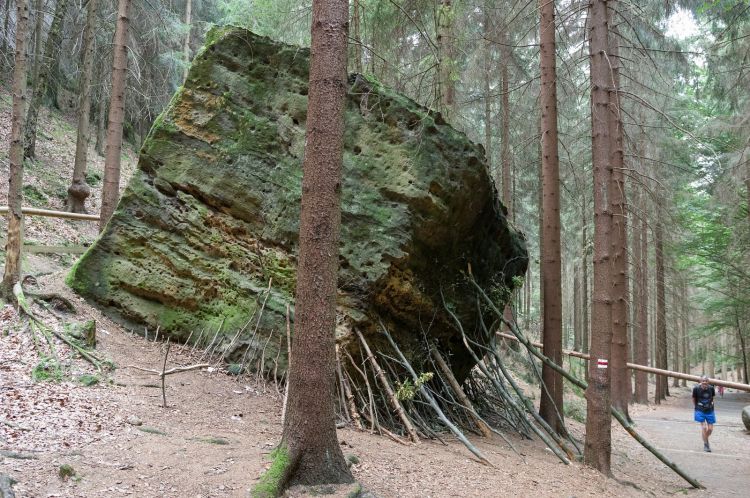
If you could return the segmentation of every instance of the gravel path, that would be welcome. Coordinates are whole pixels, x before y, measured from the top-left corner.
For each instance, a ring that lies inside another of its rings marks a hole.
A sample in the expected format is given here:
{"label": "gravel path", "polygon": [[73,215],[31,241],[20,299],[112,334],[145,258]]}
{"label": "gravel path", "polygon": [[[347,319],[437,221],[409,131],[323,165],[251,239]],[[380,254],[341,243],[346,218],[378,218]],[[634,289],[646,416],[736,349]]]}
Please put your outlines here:
{"label": "gravel path", "polygon": [[707,487],[706,496],[725,497],[747,497],[750,493],[750,436],[741,421],[741,411],[744,406],[750,405],[750,393],[734,392],[725,392],[724,396],[715,399],[717,422],[710,440],[712,453],[704,453],[699,424],[693,421],[693,407],[690,389],[683,388],[654,411],[639,414],[634,417],[638,429],[654,444],[687,472]]}

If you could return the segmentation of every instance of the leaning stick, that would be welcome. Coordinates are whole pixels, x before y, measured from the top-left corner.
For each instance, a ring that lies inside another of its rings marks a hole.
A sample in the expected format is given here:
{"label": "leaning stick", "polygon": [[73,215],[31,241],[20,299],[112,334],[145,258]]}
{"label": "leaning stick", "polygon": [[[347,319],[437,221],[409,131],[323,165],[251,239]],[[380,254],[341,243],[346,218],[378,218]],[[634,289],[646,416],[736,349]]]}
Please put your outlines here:
{"label": "leaning stick", "polygon": [[413,425],[395,394],[385,374],[378,364],[367,343],[359,330],[355,330],[368,356],[370,362],[387,395],[389,401],[403,423],[410,438],[415,444],[419,444],[419,438]]}
{"label": "leaning stick", "polygon": [[485,437],[490,437],[492,432],[488,425],[476,415],[471,403],[447,364],[438,350],[434,347],[429,348],[433,358],[444,375],[459,401],[461,406],[468,412],[473,421],[480,431]]}
{"label": "leaning stick", "polygon": [[210,363],[202,363],[184,367],[175,367],[171,369],[164,371],[160,371],[152,369],[145,368],[134,365],[127,365],[123,368],[130,368],[141,371],[151,373],[160,377],[193,370],[210,367]]}
{"label": "leaning stick", "polygon": [[[504,322],[522,344],[533,354],[552,369],[559,373],[572,383],[582,389],[587,389],[588,384],[572,375],[547,357],[531,344],[529,340],[518,330],[517,326],[504,318],[502,314],[480,286],[475,282],[473,278],[469,278],[471,282],[492,311]],[[650,452],[671,469],[695,488],[700,489],[706,489],[698,481],[688,475],[666,456],[650,444],[641,436],[637,432],[620,411],[613,407],[610,407],[611,412],[627,432]]]}
{"label": "leaning stick", "polygon": [[[346,349],[344,349],[345,354],[346,354],[355,370],[357,370],[363,378],[367,389],[368,399],[368,408],[370,415],[369,420],[371,425],[370,429],[370,433],[373,434],[377,425],[377,422],[373,407],[374,403],[374,398],[370,384],[368,379],[366,373],[359,368],[356,363],[352,357]],[[365,416],[366,420],[369,418]],[[357,385],[353,383],[353,385]]]}
{"label": "leaning stick", "polygon": [[463,444],[478,458],[480,462],[491,467],[494,467],[490,461],[477,449],[455,425],[448,419],[437,403],[434,398],[427,390],[422,383],[419,382],[419,377],[414,370],[411,365],[398,347],[388,331],[382,323],[380,323],[383,332],[391,345],[398,355],[403,365],[409,372],[415,384],[419,386],[419,391],[422,396],[432,407],[440,419]]}
{"label": "leaning stick", "polygon": [[165,388],[165,384],[166,374],[165,376],[167,360],[170,349],[170,343],[168,337],[165,354],[161,376],[161,386],[163,398],[163,408],[167,408],[166,393]]}

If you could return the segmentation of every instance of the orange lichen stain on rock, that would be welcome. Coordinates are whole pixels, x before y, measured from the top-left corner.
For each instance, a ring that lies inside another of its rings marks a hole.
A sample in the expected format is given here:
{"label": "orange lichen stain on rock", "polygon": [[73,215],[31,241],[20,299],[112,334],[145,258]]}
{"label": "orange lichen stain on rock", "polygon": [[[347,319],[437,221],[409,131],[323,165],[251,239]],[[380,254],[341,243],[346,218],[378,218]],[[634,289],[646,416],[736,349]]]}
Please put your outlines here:
{"label": "orange lichen stain on rock", "polygon": [[224,98],[205,92],[201,92],[189,89],[184,89],[178,104],[171,110],[172,120],[183,134],[213,144],[222,138],[210,129],[210,123],[223,107],[224,103]]}

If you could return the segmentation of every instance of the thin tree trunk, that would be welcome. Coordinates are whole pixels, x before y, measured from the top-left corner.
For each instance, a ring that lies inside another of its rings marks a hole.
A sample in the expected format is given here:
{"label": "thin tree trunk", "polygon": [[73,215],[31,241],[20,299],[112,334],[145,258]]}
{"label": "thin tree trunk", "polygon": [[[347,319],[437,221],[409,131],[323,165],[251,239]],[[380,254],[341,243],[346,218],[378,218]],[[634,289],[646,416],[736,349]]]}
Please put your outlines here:
{"label": "thin tree trunk", "polygon": [[579,266],[577,263],[574,267],[573,288],[574,295],[573,296],[573,335],[574,333],[573,348],[576,351],[581,351],[581,331],[582,325],[580,300],[581,302],[580,283],[580,275]]}
{"label": "thin tree trunk", "polygon": [[353,22],[352,22],[354,46],[354,71],[357,73],[363,73],[363,68],[362,63],[363,55],[361,33],[360,4],[360,0],[354,0],[353,5]]}
{"label": "thin tree trunk", "polygon": [[[543,219],[541,237],[544,242],[541,264],[544,295],[543,299],[544,305],[542,336],[544,345],[543,354],[559,365],[562,364],[562,324],[560,238],[559,163],[558,152],[556,72],[555,26],[554,3],[548,0],[539,0],[541,20],[540,24],[541,116]],[[542,366],[542,380],[547,389],[542,388],[539,413],[555,432],[560,433],[564,431],[564,425],[561,419],[563,411],[563,377],[547,365]],[[507,70],[503,70],[503,82],[506,82]],[[505,184],[506,163],[503,167]],[[507,144],[503,144],[504,156]],[[502,67],[507,68],[507,60]],[[508,123],[504,122],[503,127],[507,127]]]}
{"label": "thin tree trunk", "polygon": [[[582,326],[583,324],[581,351],[585,352],[589,351],[590,338],[589,301],[589,289],[588,282],[589,278],[588,267],[588,226],[587,207],[586,202],[582,202],[582,264],[581,268],[582,272],[581,280],[582,286],[581,294],[582,314]],[[588,379],[588,373],[586,373],[586,379]]]}
{"label": "thin tree trunk", "polygon": [[99,85],[98,106],[97,128],[95,149],[99,156],[104,157],[105,153],[106,131],[106,115],[107,105],[106,78],[100,78],[101,84]]}
{"label": "thin tree trunk", "polygon": [[4,7],[4,17],[3,28],[2,45],[0,49],[0,55],[4,55],[8,49],[9,24],[10,14],[10,6],[11,0],[6,0]]}
{"label": "thin tree trunk", "polygon": [[[501,140],[502,148],[501,154],[502,172],[502,194],[503,202],[509,210],[508,219],[514,219],[513,206],[513,202],[511,198],[511,187],[512,183],[511,172],[510,139],[510,115],[509,92],[509,83],[508,68],[510,56],[510,49],[508,46],[507,27],[502,30],[501,39],[501,57],[500,68],[501,72],[502,114]],[[554,37],[552,50],[554,54]],[[555,120],[557,115],[555,108]]]}
{"label": "thin tree trunk", "polygon": [[[690,373],[690,351],[688,335],[688,326],[690,322],[689,318],[688,295],[686,282],[685,284],[684,280],[681,289],[681,296],[682,318],[683,328],[682,345],[683,355],[682,371],[686,373]],[[687,380],[683,379],[682,382],[682,386],[687,386]]]}
{"label": "thin tree trunk", "polygon": [[484,25],[483,27],[485,40],[483,46],[484,82],[484,144],[486,157],[489,171],[495,181],[496,185],[499,184],[497,175],[492,160],[492,134],[491,105],[491,87],[490,89],[492,63],[491,50],[492,45],[490,41],[491,30],[490,27],[489,2],[485,0],[484,7]]}
{"label": "thin tree trunk", "polygon": [[741,354],[742,367],[743,375],[743,381],[747,383],[749,378],[748,373],[748,365],[747,350],[744,336],[742,331],[740,319],[738,311],[735,308],[735,315],[737,336]]}
{"label": "thin tree trunk", "polygon": [[98,0],[88,0],[87,20],[84,32],[84,47],[82,56],[83,62],[80,85],[80,96],[78,110],[78,126],[74,168],[71,185],[68,189],[67,207],[72,213],[86,213],[85,202],[90,194],[90,189],[85,180],[90,134],[89,126],[91,102],[91,85],[93,76],[94,56],[94,38],[96,26],[97,6]]}
{"label": "thin tree trunk", "polygon": [[36,0],[35,7],[34,6],[35,14],[34,47],[34,63],[32,73],[32,82],[35,86],[38,80],[42,47],[44,12],[43,13],[44,5],[44,0]]}
{"label": "thin tree trunk", "polygon": [[190,48],[191,28],[192,0],[186,0],[185,17],[185,23],[187,30],[185,37],[183,48],[184,60],[185,67],[184,68],[183,81],[187,79],[190,63]]}
{"label": "thin tree trunk", "polygon": [[609,62],[611,69],[611,80],[616,90],[609,93],[609,108],[608,119],[612,176],[609,193],[612,215],[612,260],[611,265],[613,292],[612,313],[612,346],[610,366],[611,384],[611,404],[630,420],[628,409],[631,394],[630,373],[627,368],[628,356],[628,255],[627,232],[627,206],[625,186],[622,119],[619,92],[619,67],[620,67],[617,26],[618,22],[614,15],[617,5],[615,1],[609,0],[610,45]]}
{"label": "thin tree trunk", "polygon": [[[664,252],[663,243],[663,227],[661,220],[657,220],[655,231],[656,282],[656,356],[656,368],[667,369],[667,336],[666,313],[665,282]],[[656,377],[655,403],[660,404],[661,400],[666,399],[667,393],[666,389],[667,385],[667,380],[661,377]]]}
{"label": "thin tree trunk", "polygon": [[[648,308],[647,251],[647,226],[643,216],[645,216],[645,210],[641,211],[638,221],[638,227],[633,229],[634,235],[633,254],[636,261],[635,300],[635,326],[633,335],[634,339],[634,362],[643,365],[648,365],[648,319],[647,314]],[[641,404],[648,404],[648,375],[644,372],[636,371],[634,377],[634,402]],[[640,190],[636,189],[635,194],[634,205],[642,206]]]}
{"label": "thin tree trunk", "polygon": [[12,90],[13,96],[9,155],[8,224],[4,273],[0,291],[1,297],[10,302],[15,302],[13,287],[20,279],[23,217],[22,210],[23,158],[22,132],[24,125],[24,117],[26,94],[26,39],[29,16],[29,10],[27,0],[17,0],[15,59]]}
{"label": "thin tree trunk", "polygon": [[109,122],[107,134],[107,140],[100,220],[99,229],[103,230],[115,209],[119,196],[120,169],[126,86],[128,56],[127,37],[130,22],[129,15],[131,0],[119,0],[117,21],[114,44],[111,96],[109,112]]}
{"label": "thin tree trunk", "polygon": [[436,23],[437,29],[437,42],[439,58],[438,65],[438,99],[440,111],[447,122],[452,122],[456,111],[454,72],[455,64],[453,26],[455,14],[451,0],[440,0],[440,5],[438,6]]}
{"label": "thin tree trunk", "polygon": [[44,52],[44,63],[40,67],[38,78],[34,83],[34,90],[29,104],[24,131],[24,157],[29,158],[35,157],[36,136],[37,132],[38,116],[42,102],[46,94],[51,72],[56,65],[57,55],[61,46],[61,25],[66,12],[69,0],[58,0],[55,10],[54,16],[47,39]]}
{"label": "thin tree trunk", "polygon": [[609,267],[611,259],[612,216],[608,194],[612,173],[610,163],[608,119],[609,95],[608,89],[612,87],[608,58],[608,43],[607,2],[603,0],[593,0],[590,4],[590,26],[589,37],[591,88],[592,139],[593,182],[594,192],[594,249],[593,264],[594,270],[591,342],[589,369],[589,384],[586,392],[587,404],[586,435],[584,457],[586,463],[606,475],[610,475],[611,461],[610,371],[605,364],[611,357],[612,325],[612,285]]}
{"label": "thin tree trunk", "polygon": [[347,483],[353,481],[336,436],[334,403],[335,371],[335,325],[340,222],[341,175],[343,154],[344,112],[346,90],[348,0],[314,0],[312,17],[312,40],[306,140],[303,164],[303,178],[299,241],[299,260],[295,301],[295,332],[292,339],[293,362],[290,369],[287,411],[283,427],[282,446],[288,449],[289,464],[282,485]]}

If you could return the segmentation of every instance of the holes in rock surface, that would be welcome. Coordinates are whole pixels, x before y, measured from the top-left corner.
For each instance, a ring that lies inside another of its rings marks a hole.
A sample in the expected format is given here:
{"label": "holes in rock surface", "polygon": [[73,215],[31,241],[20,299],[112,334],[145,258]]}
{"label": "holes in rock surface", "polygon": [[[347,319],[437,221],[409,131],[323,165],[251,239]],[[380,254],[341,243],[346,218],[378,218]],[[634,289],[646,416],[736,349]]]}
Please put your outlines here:
{"label": "holes in rock surface", "polygon": [[308,94],[308,89],[309,88],[305,87],[301,89],[300,88],[299,94],[305,96],[309,95]]}
{"label": "holes in rock surface", "polygon": [[291,119],[293,120],[292,121],[294,125],[298,125],[300,124],[298,119],[295,117]]}
{"label": "holes in rock surface", "polygon": [[353,153],[356,155],[360,155],[362,151],[360,147],[357,145],[355,145],[353,149]]}

